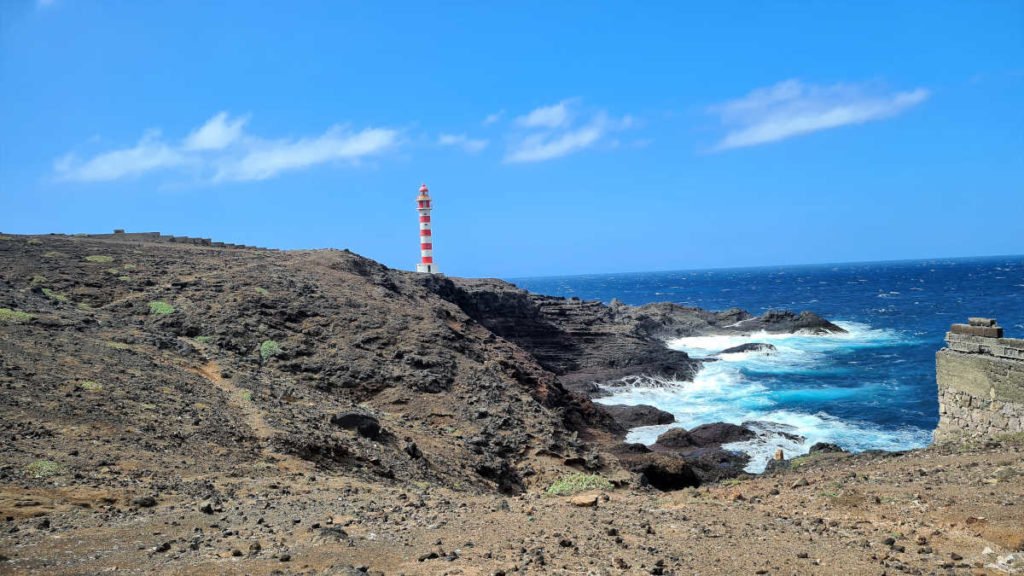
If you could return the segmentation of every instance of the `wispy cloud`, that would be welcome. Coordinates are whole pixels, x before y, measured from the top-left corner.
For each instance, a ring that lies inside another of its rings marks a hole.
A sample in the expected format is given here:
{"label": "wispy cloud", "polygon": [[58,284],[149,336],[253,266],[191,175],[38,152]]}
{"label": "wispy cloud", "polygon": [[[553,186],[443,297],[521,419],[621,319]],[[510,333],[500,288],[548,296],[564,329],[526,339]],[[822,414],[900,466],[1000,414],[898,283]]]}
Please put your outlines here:
{"label": "wispy cloud", "polygon": [[505,110],[501,110],[497,112],[486,116],[482,122],[482,125],[486,126],[494,124],[500,121],[503,117],[505,113]]}
{"label": "wispy cloud", "polygon": [[458,147],[469,153],[478,153],[485,149],[488,145],[489,141],[485,139],[473,139],[464,134],[441,134],[438,139],[438,144],[442,146]]}
{"label": "wispy cloud", "polygon": [[222,111],[191,132],[178,143],[168,143],[155,131],[150,131],[133,147],[108,151],[83,159],[71,152],[54,162],[54,171],[59,180],[88,182],[113,181],[158,171],[186,167],[208,180],[216,182],[264,180],[288,172],[334,162],[357,163],[361,160],[385,152],[399,144],[399,130],[387,128],[368,128],[356,131],[344,126],[334,126],[317,136],[288,139],[265,139],[244,132],[249,117],[233,117]]}
{"label": "wispy cloud", "polygon": [[343,127],[334,126],[321,136],[296,140],[254,141],[247,152],[240,159],[221,162],[214,180],[219,181],[228,180],[241,181],[269,179],[283,172],[296,170],[334,161],[356,162],[363,158],[380,153],[397,144],[398,134],[397,130],[373,128],[352,132]]}
{"label": "wispy cloud", "polygon": [[[516,119],[518,125],[528,130],[513,134],[511,144],[504,158],[505,163],[516,163],[537,162],[559,158],[595,146],[605,138],[609,133],[628,128],[632,125],[632,117],[612,118],[603,110],[594,111],[589,114],[582,114],[578,109],[578,99],[569,99],[554,105],[538,108]],[[585,118],[579,122],[575,121],[581,117]]]}
{"label": "wispy cloud", "polygon": [[557,128],[566,125],[570,119],[570,107],[577,101],[574,99],[568,99],[553,105],[540,107],[535,109],[524,115],[517,118],[516,121],[519,125],[529,128]]}
{"label": "wispy cloud", "polygon": [[718,151],[760,145],[814,132],[854,124],[860,124],[891,117],[923,102],[929,97],[929,91],[923,88],[902,92],[886,92],[871,84],[853,84],[813,85],[796,80],[787,80],[769,87],[757,89],[743,97],[710,107],[709,112],[717,116],[729,131],[712,149]]}
{"label": "wispy cloud", "polygon": [[219,150],[225,148],[235,142],[242,136],[244,127],[248,120],[247,116],[230,120],[226,112],[220,112],[200,127],[191,133],[184,141],[184,149],[189,150]]}
{"label": "wispy cloud", "polygon": [[160,141],[160,132],[152,131],[145,134],[136,145],[130,148],[119,149],[99,154],[87,160],[80,160],[75,154],[68,154],[58,159],[54,164],[55,171],[59,178],[65,180],[74,180],[87,182],[110,181],[158,170],[182,166],[189,162],[188,157],[178,150]]}

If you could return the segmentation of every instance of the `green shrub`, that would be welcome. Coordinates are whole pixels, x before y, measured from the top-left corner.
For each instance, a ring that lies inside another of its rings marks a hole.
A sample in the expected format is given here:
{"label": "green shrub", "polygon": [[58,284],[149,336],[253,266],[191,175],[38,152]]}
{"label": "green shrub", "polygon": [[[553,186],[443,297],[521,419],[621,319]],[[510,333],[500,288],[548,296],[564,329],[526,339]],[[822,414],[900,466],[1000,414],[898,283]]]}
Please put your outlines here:
{"label": "green shrub", "polygon": [[47,460],[36,460],[26,466],[26,472],[35,478],[45,478],[57,475],[63,472],[63,467],[59,464],[55,462]]}
{"label": "green shrub", "polygon": [[37,285],[48,282],[48,280],[45,276],[41,275],[34,275],[31,280],[31,285]]}
{"label": "green shrub", "polygon": [[6,308],[0,308],[0,323],[8,324],[21,323],[25,323],[31,321],[34,317],[34,316],[25,312]]}
{"label": "green shrub", "polygon": [[113,341],[108,341],[106,344],[109,348],[117,350],[131,350],[132,346],[129,344]]}
{"label": "green shrub", "polygon": [[56,292],[48,288],[43,288],[42,293],[48,298],[52,300],[57,302],[64,303],[68,301],[68,297],[65,295]]}
{"label": "green shrub", "polygon": [[578,473],[563,476],[546,489],[546,494],[552,496],[560,496],[569,495],[589,490],[602,489],[611,489],[612,485],[608,480],[598,475]]}
{"label": "green shrub", "polygon": [[245,390],[240,393],[240,398],[244,401],[249,403],[252,399],[252,392],[247,390]]}
{"label": "green shrub", "polygon": [[131,263],[125,263],[127,264],[123,264],[122,268],[125,270],[132,270],[136,269],[136,265]]}
{"label": "green shrub", "polygon": [[115,275],[119,275],[121,271],[117,268],[109,268],[104,271],[104,272],[108,274]]}
{"label": "green shrub", "polygon": [[269,295],[269,291],[266,289],[262,287],[256,287],[255,290],[259,295],[265,296]]}
{"label": "green shrub", "polygon": [[259,350],[261,359],[266,360],[281,353],[282,350],[279,344],[273,340],[266,340],[261,343]]}
{"label": "green shrub", "polygon": [[38,239],[34,238],[27,240],[27,245],[41,245],[42,241]]}
{"label": "green shrub", "polygon": [[45,253],[42,256],[46,258],[56,258],[64,256],[64,254],[56,251],[49,251]]}
{"label": "green shrub", "polygon": [[90,255],[85,258],[86,261],[94,263],[109,263],[113,261],[113,259],[111,256],[103,255]]}
{"label": "green shrub", "polygon": [[83,302],[76,303],[76,307],[80,310],[89,312],[94,310],[93,306],[87,303]]}
{"label": "green shrub", "polygon": [[79,383],[78,386],[82,389],[88,391],[100,391],[103,389],[103,385],[97,382],[88,380]]}
{"label": "green shrub", "polygon": [[171,314],[175,312],[175,308],[169,304],[163,301],[150,301],[149,306],[150,314],[162,316]]}
{"label": "green shrub", "polygon": [[198,336],[194,338],[195,341],[202,344],[206,344],[210,342],[211,338],[210,336]]}

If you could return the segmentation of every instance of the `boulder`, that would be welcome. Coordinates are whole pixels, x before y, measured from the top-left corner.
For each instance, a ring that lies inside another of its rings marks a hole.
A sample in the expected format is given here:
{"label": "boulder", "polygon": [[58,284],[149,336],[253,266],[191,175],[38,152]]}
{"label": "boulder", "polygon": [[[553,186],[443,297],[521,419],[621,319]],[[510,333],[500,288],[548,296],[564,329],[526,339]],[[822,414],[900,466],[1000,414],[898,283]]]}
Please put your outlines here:
{"label": "boulder", "polygon": [[674,416],[670,413],[648,405],[637,405],[633,406],[621,405],[603,405],[602,408],[610,414],[614,420],[627,429],[645,426],[670,424],[675,421]]}
{"label": "boulder", "polygon": [[742,426],[719,422],[699,426],[687,431],[681,428],[674,428],[659,436],[654,446],[655,449],[683,449],[716,447],[726,443],[748,440],[757,437],[754,432]]}
{"label": "boulder", "polygon": [[728,348],[718,353],[721,354],[729,354],[751,352],[762,352],[766,354],[776,353],[777,349],[774,345],[766,343],[746,343],[740,345]]}
{"label": "boulder", "polygon": [[695,441],[696,446],[703,447],[747,440],[752,439],[757,436],[754,432],[745,427],[738,425],[718,422],[699,426],[690,430],[689,434]]}
{"label": "boulder", "polygon": [[372,439],[379,437],[381,433],[381,427],[377,418],[371,415],[359,412],[347,412],[331,416],[330,421],[331,424],[347,430],[354,430],[361,436]]}
{"label": "boulder", "polygon": [[847,451],[835,444],[820,442],[811,446],[809,450],[809,454],[822,453],[844,453]]}
{"label": "boulder", "polygon": [[750,462],[750,457],[744,453],[716,448],[701,448],[687,453],[684,457],[687,464],[702,484],[710,483],[736,477],[744,473],[744,467]]}
{"label": "boulder", "polygon": [[687,462],[679,456],[662,453],[648,453],[644,454],[620,454],[620,461],[627,469],[642,476],[643,480],[658,490],[667,491],[699,486],[701,482],[697,475]]}

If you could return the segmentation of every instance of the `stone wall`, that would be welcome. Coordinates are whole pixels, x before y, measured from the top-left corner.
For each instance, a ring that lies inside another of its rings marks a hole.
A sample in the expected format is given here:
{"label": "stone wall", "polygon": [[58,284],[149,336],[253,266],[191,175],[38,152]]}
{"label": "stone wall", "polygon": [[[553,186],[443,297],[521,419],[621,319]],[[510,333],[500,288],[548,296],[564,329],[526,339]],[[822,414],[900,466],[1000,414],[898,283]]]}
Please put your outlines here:
{"label": "stone wall", "polygon": [[201,238],[182,236],[164,235],[159,232],[126,232],[122,229],[117,229],[111,234],[87,234],[82,236],[97,239],[142,242],[164,242],[223,248],[238,248],[266,250],[266,248],[237,244],[213,241],[209,238]]}
{"label": "stone wall", "polygon": [[935,441],[940,442],[974,438],[991,438],[1004,434],[1024,432],[1024,339],[1004,338],[1002,329],[991,319],[971,318],[969,324],[954,324],[946,337],[947,346],[936,354],[936,363],[940,413],[940,423],[934,434]]}

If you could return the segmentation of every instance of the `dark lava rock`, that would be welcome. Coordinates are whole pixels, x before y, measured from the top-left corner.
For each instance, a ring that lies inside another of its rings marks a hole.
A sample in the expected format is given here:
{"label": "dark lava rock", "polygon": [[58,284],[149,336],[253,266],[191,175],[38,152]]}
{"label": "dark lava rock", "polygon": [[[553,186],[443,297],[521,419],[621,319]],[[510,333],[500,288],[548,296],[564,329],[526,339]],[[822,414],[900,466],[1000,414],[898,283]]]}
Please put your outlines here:
{"label": "dark lava rock", "polygon": [[377,418],[368,414],[357,412],[346,412],[348,413],[336,414],[330,418],[331,424],[349,430],[355,430],[360,435],[367,438],[376,439],[381,433],[381,427]]}
{"label": "dark lava rock", "polygon": [[658,436],[657,440],[654,446],[657,448],[688,448],[694,446],[694,442],[687,430],[683,428],[673,428]]}
{"label": "dark lava rock", "polygon": [[683,459],[677,456],[663,453],[648,453],[644,454],[620,454],[619,458],[621,463],[631,471],[641,475],[646,482],[658,490],[667,491],[699,486],[701,482],[697,475],[688,463]]}
{"label": "dark lava rock", "polygon": [[753,439],[756,435],[754,432],[742,426],[725,423],[713,423],[702,425],[694,428],[689,431],[689,435],[695,441],[695,445],[699,447],[708,447],[708,446]]}
{"label": "dark lava rock", "polygon": [[688,431],[680,428],[675,428],[668,431],[659,436],[654,446],[655,449],[674,449],[707,448],[719,446],[723,444],[751,439],[757,437],[754,432],[742,426],[726,423],[703,424]]}
{"label": "dark lava rock", "polygon": [[764,331],[778,333],[785,333],[808,332],[814,334],[845,333],[845,330],[812,312],[804,311],[798,314],[787,310],[771,310],[761,316],[742,321],[734,328],[747,332]]}
{"label": "dark lava rock", "polygon": [[602,408],[610,414],[614,420],[626,428],[632,428],[644,426],[670,424],[675,421],[674,416],[670,413],[648,405],[637,405],[633,406],[621,405],[602,405]]}
{"label": "dark lava rock", "polygon": [[847,451],[835,444],[820,442],[811,446],[809,450],[809,454],[820,453],[844,453]]}
{"label": "dark lava rock", "polygon": [[751,352],[775,353],[777,349],[774,345],[766,343],[746,343],[740,345],[728,348],[718,353],[721,354],[729,354]]}
{"label": "dark lava rock", "polygon": [[744,453],[716,448],[703,448],[689,452],[685,456],[685,460],[702,484],[710,483],[739,476],[744,473],[744,467],[750,462],[750,457]]}
{"label": "dark lava rock", "polygon": [[137,506],[141,508],[148,508],[156,506],[157,502],[155,498],[151,496],[144,496],[135,498],[131,501],[133,505]]}

